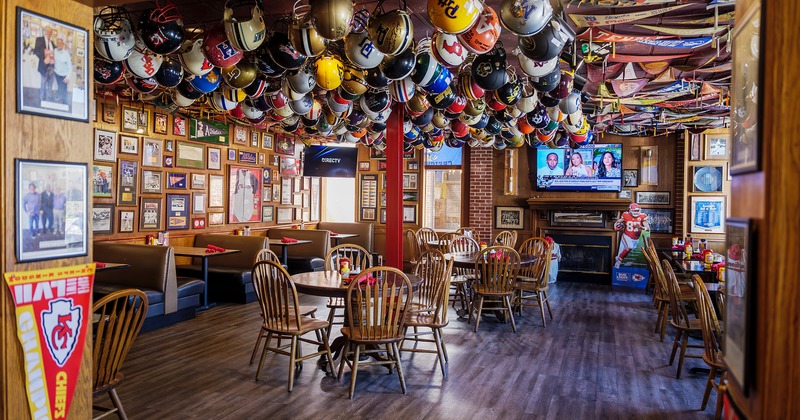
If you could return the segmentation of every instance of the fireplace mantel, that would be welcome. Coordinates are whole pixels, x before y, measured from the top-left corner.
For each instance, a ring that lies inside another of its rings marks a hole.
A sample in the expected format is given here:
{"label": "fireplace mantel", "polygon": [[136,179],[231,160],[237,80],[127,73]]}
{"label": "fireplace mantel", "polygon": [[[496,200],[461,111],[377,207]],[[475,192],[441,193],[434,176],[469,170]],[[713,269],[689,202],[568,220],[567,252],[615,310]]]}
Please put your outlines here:
{"label": "fireplace mantel", "polygon": [[631,203],[631,199],[603,198],[590,198],[582,197],[578,198],[550,197],[534,197],[527,199],[528,206],[533,210],[558,210],[581,211],[626,211]]}

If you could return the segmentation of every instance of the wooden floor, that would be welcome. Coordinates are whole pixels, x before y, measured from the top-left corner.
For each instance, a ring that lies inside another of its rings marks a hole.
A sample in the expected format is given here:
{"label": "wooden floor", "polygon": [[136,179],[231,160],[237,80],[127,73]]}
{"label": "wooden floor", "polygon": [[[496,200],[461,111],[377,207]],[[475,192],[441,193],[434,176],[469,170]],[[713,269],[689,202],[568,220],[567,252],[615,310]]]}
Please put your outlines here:
{"label": "wooden floor", "polygon": [[[555,318],[544,329],[534,308],[518,319],[518,334],[491,316],[484,317],[477,335],[464,319],[453,318],[445,333],[450,358],[448,377],[444,380],[433,355],[407,353],[402,357],[409,393],[402,395],[397,377],[378,365],[359,369],[355,399],[348,400],[349,369],[339,383],[317,368],[315,361],[306,361],[303,370],[297,375],[293,392],[287,393],[288,361],[285,356],[268,355],[260,381],[254,381],[257,364],[248,364],[259,325],[258,305],[222,305],[198,314],[196,319],[140,335],[123,368],[126,378],[117,389],[130,419],[341,418],[468,419],[601,419],[712,418],[716,397],[713,392],[706,411],[699,411],[706,374],[689,374],[688,368],[704,366],[701,359],[687,359],[681,380],[675,378],[676,367],[667,365],[673,335],[671,330],[663,344],[652,331],[656,315],[649,297],[639,291],[564,282],[554,285],[550,294]],[[326,317],[324,300],[304,296],[303,301],[320,304],[319,317]],[[108,397],[102,395],[94,403],[110,404]]]}

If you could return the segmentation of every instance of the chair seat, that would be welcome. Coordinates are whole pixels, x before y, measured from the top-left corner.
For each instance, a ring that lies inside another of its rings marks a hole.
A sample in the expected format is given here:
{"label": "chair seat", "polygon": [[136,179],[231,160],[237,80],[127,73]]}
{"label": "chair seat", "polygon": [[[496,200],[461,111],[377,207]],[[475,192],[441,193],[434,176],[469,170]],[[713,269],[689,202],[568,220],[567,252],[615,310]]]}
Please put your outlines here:
{"label": "chair seat", "polygon": [[475,279],[475,275],[455,275],[451,277],[451,284],[461,284],[466,283]]}
{"label": "chair seat", "polygon": [[673,320],[670,320],[670,324],[675,328],[680,330],[694,332],[701,332],[701,319],[691,318],[687,321],[689,321],[689,325],[688,329],[685,325],[680,324],[676,324]]}
{"label": "chair seat", "polygon": [[[349,327],[343,327],[341,330],[342,335],[352,341],[369,344],[383,344],[402,341],[405,336],[389,337],[380,337],[381,333],[378,328],[367,329],[367,335],[363,335],[361,331],[356,329],[352,329]],[[374,337],[378,337],[380,338],[372,338]]]}
{"label": "chair seat", "polygon": [[543,285],[540,285],[538,280],[530,277],[524,276],[518,276],[515,286],[516,289],[532,291],[548,291],[550,287],[548,283],[544,283]]}
{"label": "chair seat", "polygon": [[438,316],[433,315],[429,314],[419,313],[408,313],[405,317],[404,323],[406,327],[421,327],[442,328],[448,325],[450,321],[444,320],[444,321]]}
{"label": "chair seat", "polygon": [[[305,317],[309,317],[313,314],[315,314],[317,310],[317,306],[307,305],[300,305],[299,308],[299,312],[301,316]],[[291,313],[291,308],[290,311]]]}
{"label": "chair seat", "polygon": [[289,325],[281,328],[272,328],[266,325],[262,326],[265,330],[280,334],[301,335],[317,329],[325,328],[329,325],[326,320],[317,319],[304,316],[301,316],[301,328],[298,329],[292,317],[289,318]]}
{"label": "chair seat", "polygon": [[514,289],[503,291],[492,290],[482,285],[474,285],[472,288],[474,292],[482,295],[489,296],[499,296],[514,295]]}
{"label": "chair seat", "polygon": [[108,383],[98,387],[92,390],[93,396],[99,395],[115,387],[124,379],[124,375],[122,372],[118,372],[116,376]]}
{"label": "chair seat", "polygon": [[707,364],[711,367],[721,370],[727,370],[727,366],[722,358],[722,354],[717,352],[717,356],[715,360],[710,359],[704,351],[702,358],[705,362]]}
{"label": "chair seat", "polygon": [[177,292],[178,298],[188,297],[187,296],[203,294],[205,290],[205,285],[203,281],[199,279],[190,277],[177,277]]}

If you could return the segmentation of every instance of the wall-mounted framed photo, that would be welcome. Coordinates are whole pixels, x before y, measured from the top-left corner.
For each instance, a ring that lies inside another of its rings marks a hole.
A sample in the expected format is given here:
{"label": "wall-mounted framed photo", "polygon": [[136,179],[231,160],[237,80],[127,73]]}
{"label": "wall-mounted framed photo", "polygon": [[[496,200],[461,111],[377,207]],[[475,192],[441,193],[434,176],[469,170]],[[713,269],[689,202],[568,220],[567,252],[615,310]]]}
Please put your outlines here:
{"label": "wall-mounted framed photo", "polygon": [[762,109],[764,103],[761,85],[762,76],[760,54],[764,44],[761,32],[764,25],[761,15],[761,1],[753,1],[741,14],[737,11],[736,23],[733,33],[733,59],[736,64],[731,72],[734,83],[731,87],[731,142],[730,172],[734,175],[758,171],[760,167],[761,133],[760,129]]}
{"label": "wall-mounted framed photo", "polygon": [[284,205],[292,205],[292,182],[291,178],[281,178],[281,198],[280,203]]}
{"label": "wall-mounted framed photo", "polygon": [[144,138],[143,143],[142,166],[153,167],[162,167],[163,151],[163,141],[159,139],[148,138]]}
{"label": "wall-mounted framed photo", "polygon": [[113,197],[112,190],[115,169],[110,165],[94,164],[92,167],[92,196],[97,197],[108,198]]}
{"label": "wall-mounted framed photo", "polygon": [[202,173],[191,173],[190,189],[206,189],[206,175]]}
{"label": "wall-mounted framed photo", "polygon": [[207,168],[210,170],[221,170],[221,149],[212,147],[208,147],[207,150],[208,155],[207,164]]}
{"label": "wall-mounted framed photo", "polygon": [[517,207],[497,206],[495,209],[495,228],[500,229],[523,229],[524,223],[524,207]]}
{"label": "wall-mounted framed photo", "polygon": [[724,166],[695,166],[693,169],[693,192],[722,192],[723,188],[723,178]]}
{"label": "wall-mounted framed photo", "polygon": [[410,201],[417,202],[418,200],[418,192],[416,191],[403,191],[403,201]]}
{"label": "wall-mounted framed photo", "polygon": [[[262,183],[265,184],[271,184],[272,182],[272,169],[270,168],[263,168],[262,175]],[[267,194],[264,194],[265,198],[265,202],[266,200]]]}
{"label": "wall-mounted framed photo", "polygon": [[259,132],[255,131],[256,130],[251,130],[250,135],[250,146],[253,147],[259,147]]}
{"label": "wall-mounted framed photo", "polygon": [[167,210],[166,214],[167,218],[167,230],[180,230],[189,228],[189,216],[190,198],[189,194],[167,194],[166,198],[167,206]]}
{"label": "wall-mounted framed photo", "polygon": [[162,193],[163,179],[163,172],[159,171],[146,170],[142,170],[141,193],[149,193],[158,194]]}
{"label": "wall-mounted framed photo", "polygon": [[154,115],[154,121],[153,130],[155,134],[167,134],[168,126],[168,115],[156,112]]}
{"label": "wall-mounted framed photo", "polygon": [[156,231],[161,230],[161,198],[143,198],[140,199],[140,214],[139,231]]}
{"label": "wall-mounted framed photo", "polygon": [[669,191],[636,191],[636,203],[640,204],[651,205],[670,205],[670,195],[671,195]]}
{"label": "wall-mounted framed photo", "polygon": [[264,205],[266,206],[262,206],[262,222],[273,222],[274,220],[274,206],[272,205]]}
{"label": "wall-mounted framed photo", "polygon": [[211,226],[223,225],[224,223],[225,218],[224,217],[224,213],[210,213],[206,216],[208,216],[208,225]]}
{"label": "wall-mounted framed photo", "polygon": [[265,132],[262,136],[261,148],[264,149],[272,149],[273,147],[273,135],[270,133]]}
{"label": "wall-mounted framed photo", "polygon": [[619,191],[618,196],[619,199],[631,199],[632,197],[632,190],[628,190],[624,189]]}
{"label": "wall-mounted framed photo", "polygon": [[285,224],[293,222],[293,208],[289,207],[279,207],[277,210],[277,215],[276,222],[279,224]]}
{"label": "wall-mounted framed photo", "polygon": [[261,169],[253,167],[244,167],[233,165],[229,165],[228,218],[228,223],[235,223],[258,222],[261,220],[261,207],[262,177]]}
{"label": "wall-mounted framed photo", "polygon": [[177,167],[181,167],[199,169],[205,169],[206,165],[205,160],[205,149],[203,145],[195,144],[187,142],[178,141],[177,144],[175,164]]}
{"label": "wall-mounted framed photo", "polygon": [[375,221],[377,220],[376,213],[376,209],[374,208],[362,208],[361,211],[361,219],[365,221]]}
{"label": "wall-mounted framed photo", "polygon": [[729,374],[740,386],[747,396],[753,375],[754,363],[753,356],[755,348],[754,315],[757,309],[754,297],[755,286],[754,282],[757,277],[753,273],[753,262],[758,260],[755,254],[756,248],[754,226],[750,219],[740,218],[731,218],[726,221],[725,228],[726,238],[725,301],[725,312],[723,316],[725,327],[724,345],[725,351],[724,358]]}
{"label": "wall-mounted framed photo", "polygon": [[295,176],[300,175],[301,171],[301,160],[290,157],[280,157],[280,174],[283,176]]}
{"label": "wall-mounted framed photo", "polygon": [[294,155],[295,151],[295,137],[293,136],[283,134],[279,134],[276,139],[274,143],[274,151],[281,154],[288,155]]}
{"label": "wall-mounted framed photo", "polygon": [[118,109],[117,105],[108,103],[104,103],[103,108],[102,121],[109,124],[117,124],[117,117]]}
{"label": "wall-mounted framed photo", "polygon": [[256,164],[257,162],[257,153],[248,151],[240,150],[238,152],[238,159],[239,163],[248,164]]}
{"label": "wall-mounted framed photo", "polygon": [[690,134],[689,147],[689,161],[698,161],[702,159],[702,155],[701,153],[702,149],[701,140],[701,134]]}
{"label": "wall-mounted framed photo", "polygon": [[165,152],[173,153],[174,151],[174,140],[168,139],[166,139],[164,145],[165,143]]}
{"label": "wall-mounted framed photo", "polygon": [[119,222],[118,224],[120,233],[129,233],[134,231],[135,210],[120,210],[119,213]]}
{"label": "wall-mounted framed photo", "polygon": [[16,56],[16,70],[17,112],[56,118],[89,122],[89,98],[90,86],[88,78],[89,65],[88,58],[90,54],[87,30],[22,8],[17,7]]}
{"label": "wall-mounted framed photo", "polygon": [[100,129],[94,129],[94,160],[100,161],[116,162],[116,145],[117,133],[113,131],[102,130]]}
{"label": "wall-mounted framed photo", "polygon": [[412,171],[417,171],[419,168],[419,162],[415,161],[408,161],[407,164],[407,170]]}
{"label": "wall-mounted framed photo", "polygon": [[708,196],[691,196],[691,208],[690,233],[724,233],[725,220],[726,216],[726,208],[725,204],[726,198],[723,196],[714,197]]}
{"label": "wall-mounted framed photo", "polygon": [[403,205],[403,212],[402,214],[403,218],[402,222],[409,224],[417,224],[417,205]]}
{"label": "wall-mounted framed photo", "polygon": [[172,168],[174,165],[174,157],[170,155],[164,155],[163,158],[163,167],[168,168]]}
{"label": "wall-mounted framed photo", "polygon": [[119,138],[120,146],[120,153],[131,154],[139,154],[139,137],[120,134]]}
{"label": "wall-mounted framed photo", "polygon": [[192,225],[192,229],[204,229],[206,226],[206,219],[203,217],[193,217],[191,221]]}
{"label": "wall-mounted framed photo", "polygon": [[657,146],[642,146],[641,149],[639,185],[658,185],[658,167],[659,155]]}
{"label": "wall-mounted framed photo", "polygon": [[133,108],[132,107],[122,106],[122,122],[121,131],[123,132],[137,134],[149,134],[149,110]]}
{"label": "wall-mounted framed photo", "polygon": [[120,160],[118,173],[119,183],[117,191],[117,204],[121,206],[127,205],[132,206],[136,206],[138,196],[137,192],[138,180],[138,162],[132,161]]}
{"label": "wall-mounted framed photo", "polygon": [[187,174],[183,173],[175,173],[167,172],[167,178],[166,189],[187,189]]}
{"label": "wall-mounted framed photo", "polygon": [[386,224],[386,209],[387,208],[383,207],[379,209],[380,214],[380,218],[379,222],[383,224]]}
{"label": "wall-mounted framed photo", "polygon": [[272,201],[275,202],[280,202],[281,198],[280,194],[281,188],[281,186],[277,184],[273,184],[272,189]]}
{"label": "wall-mounted framed photo", "polygon": [[248,144],[247,133],[247,128],[243,126],[238,125],[234,125],[233,140],[233,144],[246,145]]}
{"label": "wall-mounted framed photo", "polygon": [[207,197],[205,192],[192,192],[192,214],[202,214],[206,213],[206,206],[207,200],[206,202]]}
{"label": "wall-mounted framed photo", "polygon": [[601,211],[552,211],[550,222],[551,226],[588,227],[605,227],[605,213]]}
{"label": "wall-mounted framed photo", "polygon": [[368,161],[362,161],[358,162],[358,170],[361,171],[369,171],[370,169],[370,162]]}
{"label": "wall-mounted framed photo", "polygon": [[720,160],[728,159],[730,154],[729,141],[729,133],[718,133],[716,134],[704,134],[705,150],[704,158],[708,160],[722,159]]}
{"label": "wall-mounted framed photo", "polygon": [[639,174],[637,169],[622,169],[623,179],[623,187],[637,187],[639,184]]}
{"label": "wall-mounted framed photo", "polygon": [[[88,255],[88,186],[88,166],[84,163],[61,162],[15,159],[16,241],[16,255],[18,262],[26,262]],[[43,196],[53,202],[52,212],[42,208],[41,203]],[[64,212],[55,212],[56,203],[64,203]]]}
{"label": "wall-mounted framed photo", "polygon": [[208,186],[208,207],[224,207],[224,176],[220,175],[209,175]]}
{"label": "wall-mounted framed photo", "polygon": [[418,189],[418,174],[414,173],[403,173],[403,189],[409,189],[414,190]]}
{"label": "wall-mounted framed photo", "polygon": [[648,215],[647,220],[651,233],[665,233],[670,234],[674,233],[674,214],[672,209],[665,209],[643,208],[642,207],[641,212]]}
{"label": "wall-mounted framed photo", "polygon": [[109,234],[113,233],[114,219],[115,210],[113,204],[103,204],[95,203],[92,208],[92,232],[95,234]]}
{"label": "wall-mounted framed photo", "polygon": [[175,115],[173,118],[173,135],[180,136],[186,136],[186,119],[180,116]]}

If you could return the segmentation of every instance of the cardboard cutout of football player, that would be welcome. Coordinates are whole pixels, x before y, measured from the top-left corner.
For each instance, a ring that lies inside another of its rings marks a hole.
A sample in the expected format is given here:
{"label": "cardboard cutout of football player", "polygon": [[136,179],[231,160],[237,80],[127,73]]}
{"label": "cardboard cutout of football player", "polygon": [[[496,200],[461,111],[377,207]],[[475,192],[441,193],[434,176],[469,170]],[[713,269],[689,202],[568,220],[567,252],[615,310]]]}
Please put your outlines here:
{"label": "cardboard cutout of football player", "polygon": [[638,241],[643,230],[650,230],[646,214],[641,212],[641,208],[637,203],[632,203],[629,207],[628,211],[622,213],[621,217],[614,223],[615,230],[624,232],[621,237],[617,258],[616,259],[615,268],[619,268],[622,262],[630,251],[638,246]]}

